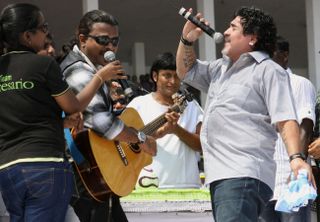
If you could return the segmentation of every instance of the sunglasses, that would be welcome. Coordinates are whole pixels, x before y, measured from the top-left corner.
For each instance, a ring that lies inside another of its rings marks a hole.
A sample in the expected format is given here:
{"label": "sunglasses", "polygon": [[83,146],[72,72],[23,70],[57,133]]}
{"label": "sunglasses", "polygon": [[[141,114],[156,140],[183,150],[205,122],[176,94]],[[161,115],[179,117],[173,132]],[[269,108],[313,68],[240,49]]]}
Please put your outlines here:
{"label": "sunglasses", "polygon": [[119,37],[110,38],[109,36],[97,36],[87,35],[87,37],[89,37],[93,39],[100,45],[107,46],[110,42],[115,48],[118,45],[119,41]]}
{"label": "sunglasses", "polygon": [[114,104],[119,103],[122,105],[126,105],[128,103],[126,99],[127,98],[120,98],[118,99],[113,101]]}

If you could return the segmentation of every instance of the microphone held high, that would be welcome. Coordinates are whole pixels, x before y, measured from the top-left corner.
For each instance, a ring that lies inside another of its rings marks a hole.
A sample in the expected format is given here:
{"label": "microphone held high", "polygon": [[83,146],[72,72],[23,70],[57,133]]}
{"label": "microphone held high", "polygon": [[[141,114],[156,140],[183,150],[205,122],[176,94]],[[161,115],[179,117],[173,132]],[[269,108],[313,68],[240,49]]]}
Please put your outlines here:
{"label": "microphone held high", "polygon": [[221,43],[224,39],[223,35],[221,33],[217,32],[209,26],[199,20],[194,16],[187,10],[183,7],[179,10],[179,14],[184,17],[184,18],[188,20],[198,27],[211,37],[213,37],[215,41],[215,43]]}

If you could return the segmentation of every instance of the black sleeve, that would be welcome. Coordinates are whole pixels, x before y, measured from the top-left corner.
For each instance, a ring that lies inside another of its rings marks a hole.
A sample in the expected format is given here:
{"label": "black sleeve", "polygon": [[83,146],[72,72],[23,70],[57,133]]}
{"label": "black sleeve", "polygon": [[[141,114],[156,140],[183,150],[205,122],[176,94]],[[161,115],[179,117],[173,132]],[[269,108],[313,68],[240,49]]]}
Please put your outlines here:
{"label": "black sleeve", "polygon": [[48,68],[46,78],[47,85],[50,91],[52,96],[57,96],[61,95],[67,91],[69,87],[67,83],[64,79],[60,68],[58,64],[53,60],[52,60]]}

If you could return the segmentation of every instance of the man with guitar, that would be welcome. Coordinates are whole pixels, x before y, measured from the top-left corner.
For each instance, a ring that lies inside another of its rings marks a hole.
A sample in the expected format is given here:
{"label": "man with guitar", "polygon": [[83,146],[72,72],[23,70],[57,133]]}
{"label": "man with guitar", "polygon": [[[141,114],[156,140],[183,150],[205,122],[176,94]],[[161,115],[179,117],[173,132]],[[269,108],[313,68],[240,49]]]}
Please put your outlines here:
{"label": "man with guitar", "polygon": [[[187,103],[187,107],[182,113],[177,124],[171,124],[170,127],[161,127],[152,134],[157,140],[157,145],[158,151],[157,156],[153,157],[153,163],[145,170],[152,170],[158,178],[159,184],[159,188],[199,188],[200,184],[198,164],[198,158],[201,151],[201,147],[199,135],[202,121],[203,112],[200,106],[194,100]],[[143,96],[137,97],[130,102],[127,107],[134,108],[138,112],[144,123],[149,125],[152,121],[162,114],[166,112],[176,105],[172,96],[178,92],[180,85],[180,80],[177,75],[176,70],[176,64],[175,57],[171,52],[158,55],[151,68],[151,78],[155,84],[155,92]],[[142,176],[139,180],[139,185],[143,187],[149,185],[144,183]],[[176,110],[178,112],[183,110]]]}
{"label": "man with guitar", "polygon": [[[112,15],[100,10],[94,10],[85,14],[80,21],[76,36],[76,44],[64,59],[61,64],[62,71],[70,87],[77,93],[99,72],[99,68],[107,64],[104,58],[104,52],[109,51],[117,52],[119,40],[118,22]],[[122,141],[134,144],[138,144],[142,150],[150,155],[156,155],[156,144],[153,138],[142,133],[131,127],[126,126],[123,122],[114,115],[112,111],[112,103],[108,93],[109,89],[104,83],[89,105],[83,113],[85,128],[89,128],[100,135],[110,140]],[[97,200],[88,189],[88,185],[84,183],[83,178],[79,172],[77,180],[77,192],[78,196],[72,200],[72,204],[80,221],[92,221],[96,222],[103,221],[113,221],[122,222],[127,220],[119,202],[119,198],[110,192],[107,199],[103,201]],[[118,60],[111,62],[118,66],[116,72],[123,75],[124,71]],[[103,153],[108,152],[107,146]],[[89,164],[85,161],[80,163]]]}

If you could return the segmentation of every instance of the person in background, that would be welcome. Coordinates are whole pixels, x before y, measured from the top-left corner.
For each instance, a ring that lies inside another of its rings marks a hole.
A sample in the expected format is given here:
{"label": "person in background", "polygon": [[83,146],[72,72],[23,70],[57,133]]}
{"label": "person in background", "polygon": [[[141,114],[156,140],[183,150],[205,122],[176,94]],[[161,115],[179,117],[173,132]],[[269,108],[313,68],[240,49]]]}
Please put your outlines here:
{"label": "person in background", "polygon": [[[83,129],[83,118],[82,113],[76,113],[70,115],[64,116],[63,121],[64,128],[74,129],[80,131]],[[37,53],[38,55],[49,56],[57,60],[57,62],[60,56],[61,55],[57,55],[56,52],[55,44],[52,35],[48,32],[47,37],[45,43],[44,48]],[[68,208],[66,213],[65,222],[79,222],[79,220],[73,209],[69,204]],[[70,158],[68,150],[66,150],[67,154],[67,158]],[[65,148],[68,149],[68,147]]]}
{"label": "person in background", "polygon": [[[300,169],[306,169],[308,173],[308,179],[314,183],[311,167],[304,160],[303,150],[300,144],[299,127],[297,122],[288,73],[271,59],[274,53],[277,32],[275,24],[271,16],[261,10],[254,7],[242,7],[234,13],[234,17],[224,34],[224,46],[222,50],[223,58],[210,62],[197,60],[193,45],[196,40],[202,35],[203,31],[188,20],[184,26],[177,52],[177,72],[180,79],[195,87],[207,93],[207,99],[203,123],[200,136],[203,152],[206,177],[206,183],[210,185],[210,191],[212,200],[213,216],[216,222],[239,221],[248,221],[257,222],[260,215],[273,194],[276,166],[273,156],[278,129],[286,146],[290,161],[290,167],[296,176]],[[208,24],[199,12],[195,17],[203,22]],[[188,9],[191,14],[192,9]]]}
{"label": "person in background", "polygon": [[140,86],[143,88],[141,89],[147,92],[151,92],[154,91],[154,85],[151,79],[150,78],[149,74],[143,74],[139,76],[139,78]]}
{"label": "person in background", "polygon": [[[317,193],[320,194],[319,193],[320,187],[320,93],[319,90],[317,96],[316,101],[315,112],[316,118],[313,135],[313,140],[311,144],[309,145],[308,150],[309,155],[313,158],[314,162],[312,162],[312,167],[317,187]],[[320,200],[320,196],[318,195],[316,199],[313,204],[317,205],[316,206],[316,210],[317,218],[319,221],[320,215],[320,206],[319,202]]]}
{"label": "person in background", "polygon": [[[117,20],[111,15],[101,10],[93,10],[86,13],[81,19],[76,32],[76,44],[66,48],[72,49],[62,61],[60,65],[67,82],[77,95],[88,83],[93,78],[100,72],[101,68],[114,63],[117,67],[116,71],[119,78],[125,79],[124,72],[119,60],[108,63],[104,58],[104,53],[107,51],[117,52],[119,41],[119,26]],[[104,83],[94,97],[92,101],[83,113],[85,128],[90,128],[102,136],[109,140],[114,140],[132,143],[138,143],[142,150],[151,155],[156,155],[156,144],[153,138],[144,134],[131,127],[126,126],[116,115],[113,111],[113,104],[109,94],[110,90],[107,84]],[[80,221],[87,221],[104,222],[109,220],[118,222],[127,221],[127,219],[120,204],[119,197],[110,194],[109,200],[102,202],[97,201],[88,193],[80,179],[78,174],[75,174],[78,182],[77,187],[78,193],[73,196],[71,203]],[[112,203],[110,206],[109,201]]]}
{"label": "person in background", "polygon": [[[150,91],[148,91],[144,88],[143,87],[139,81],[138,83],[138,79],[136,75],[133,75],[130,82],[129,80],[128,83],[131,89],[133,90],[134,96],[135,97],[143,95],[150,93]],[[140,75],[141,79],[139,80],[144,79],[144,75]]]}
{"label": "person in background", "polygon": [[320,93],[319,91],[316,100],[315,112],[316,114],[316,121],[314,129],[314,141],[309,145],[308,150],[309,153],[314,159],[319,161],[320,159]]}
{"label": "person in background", "polygon": [[63,221],[73,188],[73,173],[69,163],[65,157],[65,143],[64,139],[62,111],[68,114],[75,114],[71,120],[73,126],[78,130],[81,126],[81,116],[78,112],[82,111],[88,104],[104,80],[117,79],[117,74],[114,70],[114,64],[110,64],[108,69],[104,68],[77,96],[70,90],[68,84],[64,81],[58,64],[50,57],[36,54],[44,48],[48,31],[48,25],[43,14],[37,6],[25,3],[9,4],[1,11],[0,20],[0,52],[5,53],[0,56],[0,113],[0,190],[6,207],[10,215],[10,221]]}
{"label": "person in background", "polygon": [[[308,154],[308,148],[313,136],[313,129],[315,121],[315,112],[316,92],[312,83],[307,79],[301,76],[296,75],[289,71],[288,72],[289,52],[289,42],[282,37],[277,36],[276,49],[273,56],[273,60],[286,70],[289,74],[290,82],[292,88],[293,98],[300,130],[300,136],[301,144],[303,148],[303,152],[306,157]],[[310,206],[300,208],[298,212],[289,214],[283,212],[275,211],[275,205],[286,185],[291,172],[288,153],[285,148],[285,144],[278,133],[278,138],[276,142],[274,158],[277,165],[275,188],[273,197],[271,201],[269,201],[259,221],[262,222],[310,222]]]}
{"label": "person in background", "polygon": [[52,35],[51,33],[48,33],[46,38],[45,43],[44,49],[40,50],[38,53],[39,55],[43,55],[50,56],[54,58],[56,57],[56,53],[55,46]]}
{"label": "person in background", "polygon": [[[186,109],[180,115],[177,124],[173,124],[168,127],[161,127],[151,135],[157,139],[158,154],[153,159],[153,163],[144,170],[141,173],[138,186],[146,187],[150,184],[145,184],[142,177],[146,175],[151,171],[158,177],[158,188],[199,188],[200,184],[198,164],[199,153],[201,152],[201,147],[199,135],[202,122],[203,112],[197,101],[188,102]],[[175,57],[172,53],[167,52],[157,56],[152,65],[150,73],[150,78],[154,81],[155,91],[146,95],[135,98],[126,106],[134,109],[138,112],[144,123],[146,125],[165,113],[176,104],[172,96],[178,92],[180,85],[180,81],[177,75]]]}

